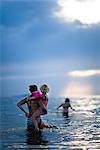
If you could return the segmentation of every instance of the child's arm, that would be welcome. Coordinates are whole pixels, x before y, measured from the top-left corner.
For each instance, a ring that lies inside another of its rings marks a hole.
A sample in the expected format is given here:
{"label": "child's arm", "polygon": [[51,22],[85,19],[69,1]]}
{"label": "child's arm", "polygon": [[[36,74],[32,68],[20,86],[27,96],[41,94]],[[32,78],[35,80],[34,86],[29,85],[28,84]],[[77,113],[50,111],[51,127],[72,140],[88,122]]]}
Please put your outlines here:
{"label": "child's arm", "polygon": [[33,97],[28,97],[27,100],[36,100],[41,98],[42,97],[37,97],[31,96]]}
{"label": "child's arm", "polygon": [[32,96],[33,97],[29,97],[26,99],[30,100],[32,100],[36,99],[36,98]]}
{"label": "child's arm", "polygon": [[62,103],[61,105],[56,108],[58,109],[64,105]]}
{"label": "child's arm", "polygon": [[74,111],[75,111],[75,108],[74,110],[70,104],[70,108]]}

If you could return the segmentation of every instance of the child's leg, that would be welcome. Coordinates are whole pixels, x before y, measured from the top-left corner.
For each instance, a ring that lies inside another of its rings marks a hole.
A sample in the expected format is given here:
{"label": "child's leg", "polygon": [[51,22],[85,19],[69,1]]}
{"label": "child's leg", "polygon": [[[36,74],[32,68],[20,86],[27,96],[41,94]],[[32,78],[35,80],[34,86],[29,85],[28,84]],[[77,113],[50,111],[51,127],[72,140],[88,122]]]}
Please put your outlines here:
{"label": "child's leg", "polygon": [[39,107],[33,114],[31,117],[32,119],[33,120],[38,117],[42,114],[43,114],[43,111],[41,107]]}

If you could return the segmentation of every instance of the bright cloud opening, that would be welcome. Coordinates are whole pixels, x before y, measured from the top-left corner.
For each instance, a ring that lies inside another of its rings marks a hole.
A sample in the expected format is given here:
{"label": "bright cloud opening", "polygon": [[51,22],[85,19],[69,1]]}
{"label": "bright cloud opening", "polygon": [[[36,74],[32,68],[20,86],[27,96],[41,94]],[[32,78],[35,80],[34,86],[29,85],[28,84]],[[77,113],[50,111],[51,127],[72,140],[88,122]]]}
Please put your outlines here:
{"label": "bright cloud opening", "polygon": [[75,77],[73,76],[80,77],[85,77],[89,76],[100,75],[100,70],[88,70],[80,71],[76,70],[76,71],[69,72],[69,75]]}
{"label": "bright cloud opening", "polygon": [[[94,76],[95,77],[96,75],[100,75],[100,70],[75,70],[73,71],[72,71],[68,73],[70,81],[70,82],[66,84],[66,86],[62,89],[61,94],[61,96],[65,96],[63,97],[70,96],[85,96],[93,94],[93,89],[95,89],[95,86],[94,88],[92,82],[89,81],[91,80],[86,80],[89,79],[90,76]],[[85,77],[86,77],[88,78],[85,79]]]}
{"label": "bright cloud opening", "polygon": [[63,19],[63,20],[68,22],[79,21],[83,24],[92,25],[92,24],[96,24],[100,23],[100,0],[58,0],[58,4],[61,8],[60,10],[55,12],[54,15],[56,15],[58,17]]}

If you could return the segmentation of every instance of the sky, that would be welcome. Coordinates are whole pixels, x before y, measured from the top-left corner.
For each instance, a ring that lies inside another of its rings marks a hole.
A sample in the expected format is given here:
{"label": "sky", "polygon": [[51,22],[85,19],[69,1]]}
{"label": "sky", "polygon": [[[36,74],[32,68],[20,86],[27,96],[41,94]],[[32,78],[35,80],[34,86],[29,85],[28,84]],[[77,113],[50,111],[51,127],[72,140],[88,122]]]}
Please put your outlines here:
{"label": "sky", "polygon": [[55,97],[79,96],[92,95],[100,95],[100,61],[99,63],[100,57],[100,0],[3,0],[0,4],[1,18],[0,22],[1,40],[0,44],[1,49],[0,52],[1,56],[0,65],[1,63],[0,72],[1,91],[0,94],[2,96],[8,96],[24,94],[29,93],[28,88],[29,84],[37,84],[39,88],[44,83],[49,85],[50,89],[49,95]]}

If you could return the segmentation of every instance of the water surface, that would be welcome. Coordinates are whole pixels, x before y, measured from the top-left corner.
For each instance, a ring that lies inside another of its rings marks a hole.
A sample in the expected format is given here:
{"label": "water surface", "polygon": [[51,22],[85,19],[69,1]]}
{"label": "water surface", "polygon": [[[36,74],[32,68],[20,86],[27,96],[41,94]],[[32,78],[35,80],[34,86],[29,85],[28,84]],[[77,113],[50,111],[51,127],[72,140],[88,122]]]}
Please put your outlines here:
{"label": "water surface", "polygon": [[16,97],[12,97],[2,98],[0,99],[1,103],[1,117],[0,124],[1,140],[0,144],[1,146],[1,150],[5,150],[10,149],[10,150],[19,149],[52,149],[50,150],[58,149],[79,150],[84,150],[88,149],[89,150],[96,149],[96,150],[100,149],[100,98],[99,96],[83,97],[80,98],[70,97],[72,106],[77,111],[70,111],[69,116],[69,118],[68,118],[62,114],[62,109],[58,110],[56,109],[63,101],[64,103],[64,98],[49,98],[48,115],[43,116],[43,120],[47,121],[49,123],[58,127],[56,130],[56,128],[50,129],[44,129],[37,137],[35,142],[34,140],[36,136],[33,132],[28,132],[26,129],[26,119],[23,113],[17,108],[16,103],[22,98],[24,97],[20,96],[14,96]]}

